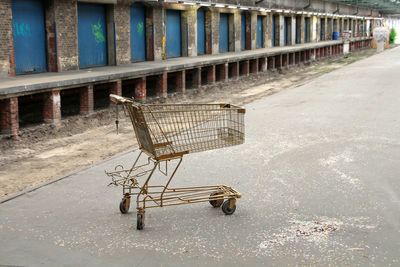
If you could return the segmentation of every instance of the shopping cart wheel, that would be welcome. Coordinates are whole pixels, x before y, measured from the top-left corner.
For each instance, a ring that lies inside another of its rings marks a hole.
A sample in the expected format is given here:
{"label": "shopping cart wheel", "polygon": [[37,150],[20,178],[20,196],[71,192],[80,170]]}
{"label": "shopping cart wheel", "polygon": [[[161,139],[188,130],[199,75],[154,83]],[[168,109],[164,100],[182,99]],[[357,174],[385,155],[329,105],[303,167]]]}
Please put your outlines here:
{"label": "shopping cart wheel", "polygon": [[123,197],[123,198],[120,203],[119,207],[120,211],[122,214],[126,214],[129,210],[130,206],[130,198],[126,197]]}
{"label": "shopping cart wheel", "polygon": [[138,213],[137,216],[137,230],[143,230],[144,226],[144,214],[142,214]]}
{"label": "shopping cart wheel", "polygon": [[222,205],[222,207],[221,207],[223,212],[227,215],[231,215],[235,212],[236,208],[236,205],[231,206],[233,207],[229,207],[230,205],[230,200],[226,200]]}
{"label": "shopping cart wheel", "polygon": [[[216,208],[220,207],[223,203],[224,200],[222,199],[212,199],[214,200],[209,200],[209,202],[211,205],[212,206],[215,208]],[[213,192],[215,193],[211,193],[210,196],[210,197],[221,194],[223,192]]]}

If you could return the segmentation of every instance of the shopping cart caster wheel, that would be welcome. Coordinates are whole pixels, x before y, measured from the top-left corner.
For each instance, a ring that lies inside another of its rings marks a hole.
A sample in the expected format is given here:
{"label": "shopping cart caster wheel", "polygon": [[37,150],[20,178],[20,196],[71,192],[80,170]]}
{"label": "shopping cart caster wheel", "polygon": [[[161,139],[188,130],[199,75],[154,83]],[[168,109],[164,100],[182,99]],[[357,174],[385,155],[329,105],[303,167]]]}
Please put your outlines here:
{"label": "shopping cart caster wheel", "polygon": [[144,214],[139,214],[138,212],[137,217],[137,230],[143,230],[144,226]]}
{"label": "shopping cart caster wheel", "polygon": [[120,211],[122,214],[126,214],[129,210],[130,204],[130,198],[128,198],[124,197],[121,201],[119,207]]}
{"label": "shopping cart caster wheel", "polygon": [[236,205],[232,206],[234,207],[229,207],[229,204],[230,200],[226,200],[222,205],[222,207],[221,207],[223,212],[227,215],[231,215],[235,212],[236,208]]}
{"label": "shopping cart caster wheel", "polygon": [[[216,208],[220,207],[223,203],[224,200],[222,199],[213,199],[215,200],[210,200],[209,203],[210,203],[212,207]],[[210,197],[221,194],[221,192],[213,192],[215,193],[211,193],[210,196]]]}

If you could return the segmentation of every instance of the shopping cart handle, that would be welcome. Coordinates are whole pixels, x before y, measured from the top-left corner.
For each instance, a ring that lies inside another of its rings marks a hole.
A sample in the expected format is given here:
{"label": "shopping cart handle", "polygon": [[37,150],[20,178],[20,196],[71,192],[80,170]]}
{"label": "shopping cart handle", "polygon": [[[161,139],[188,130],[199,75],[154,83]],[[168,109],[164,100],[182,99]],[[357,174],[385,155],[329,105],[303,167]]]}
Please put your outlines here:
{"label": "shopping cart handle", "polygon": [[131,103],[133,103],[133,99],[131,99],[120,96],[114,94],[110,94],[110,101],[111,101],[116,104]]}

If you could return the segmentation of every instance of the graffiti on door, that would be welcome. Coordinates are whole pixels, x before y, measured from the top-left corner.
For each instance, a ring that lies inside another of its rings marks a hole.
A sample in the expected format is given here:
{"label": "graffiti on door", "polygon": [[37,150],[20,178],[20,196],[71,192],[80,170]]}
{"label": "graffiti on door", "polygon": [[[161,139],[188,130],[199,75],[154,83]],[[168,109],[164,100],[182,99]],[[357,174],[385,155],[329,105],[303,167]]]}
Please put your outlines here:
{"label": "graffiti on door", "polygon": [[25,23],[21,23],[15,22],[13,24],[14,37],[15,36],[27,37],[32,36],[31,29],[30,25]]}
{"label": "graffiti on door", "polygon": [[96,23],[98,24],[92,24],[91,26],[92,30],[92,34],[93,34],[97,43],[103,43],[105,42],[105,38],[104,34],[100,20]]}

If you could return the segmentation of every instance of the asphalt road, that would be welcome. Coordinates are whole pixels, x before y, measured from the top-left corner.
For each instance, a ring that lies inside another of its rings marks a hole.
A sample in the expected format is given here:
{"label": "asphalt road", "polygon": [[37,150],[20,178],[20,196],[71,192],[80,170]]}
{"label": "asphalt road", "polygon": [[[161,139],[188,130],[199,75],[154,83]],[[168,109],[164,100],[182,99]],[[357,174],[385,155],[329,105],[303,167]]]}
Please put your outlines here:
{"label": "asphalt road", "polygon": [[224,215],[220,209],[214,209],[207,203],[149,210],[146,214],[146,228],[142,231],[136,231],[136,213],[120,214],[118,207],[121,196],[121,188],[107,187],[109,180],[103,171],[121,163],[129,164],[137,152],[132,152],[109,160],[0,205],[0,265],[29,266],[295,266],[400,266],[400,85],[398,79],[400,71],[400,48],[395,48],[322,76],[302,86],[282,91],[246,106],[246,143],[240,146],[185,156],[173,185],[185,186],[221,183],[230,185],[242,193],[243,197],[237,201],[237,211],[231,216]]}

